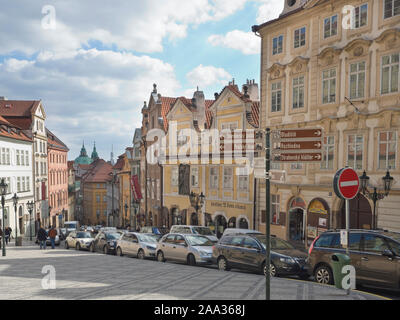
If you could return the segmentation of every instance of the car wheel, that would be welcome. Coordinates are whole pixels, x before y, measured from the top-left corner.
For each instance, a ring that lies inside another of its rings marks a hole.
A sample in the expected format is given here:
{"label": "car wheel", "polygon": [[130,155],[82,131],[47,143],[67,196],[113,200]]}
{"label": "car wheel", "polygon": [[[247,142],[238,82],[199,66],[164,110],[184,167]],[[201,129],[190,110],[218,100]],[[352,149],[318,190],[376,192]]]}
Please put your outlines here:
{"label": "car wheel", "polygon": [[315,270],[314,274],[315,280],[317,283],[324,284],[332,284],[334,283],[333,279],[333,275],[331,270],[330,267],[329,267],[325,265],[321,265]]}
{"label": "car wheel", "polygon": [[218,263],[218,269],[222,271],[228,271],[231,269],[229,268],[228,267],[228,263],[225,257],[222,257],[218,258],[218,260],[217,265]]}
{"label": "car wheel", "polygon": [[76,245],[76,250],[79,251],[81,250],[80,245],[78,242]]}
{"label": "car wheel", "polygon": [[143,260],[145,258],[145,254],[143,250],[141,249],[138,251],[137,258]]}
{"label": "car wheel", "polygon": [[104,254],[108,254],[108,249],[106,245],[103,247],[103,252]]}
{"label": "car wheel", "polygon": [[92,244],[94,243],[90,244],[89,249],[90,252],[94,253],[95,251],[94,244]]}
{"label": "car wheel", "polygon": [[196,264],[196,260],[194,256],[192,255],[194,254],[189,254],[187,258],[187,264],[191,266],[195,266]]}
{"label": "car wheel", "polygon": [[164,255],[162,251],[159,251],[157,254],[157,260],[160,262],[165,262],[166,260],[165,261]]}
{"label": "car wheel", "polygon": [[67,249],[68,251],[69,247],[67,240],[65,243],[65,249]]}
{"label": "car wheel", "polygon": [[[276,277],[277,275],[277,271],[276,267],[272,262],[270,265],[270,276],[272,277]],[[266,270],[267,272],[265,265],[264,267],[264,275],[266,274]]]}
{"label": "car wheel", "polygon": [[122,257],[123,256],[122,249],[119,247],[118,247],[116,252],[117,254],[117,255]]}

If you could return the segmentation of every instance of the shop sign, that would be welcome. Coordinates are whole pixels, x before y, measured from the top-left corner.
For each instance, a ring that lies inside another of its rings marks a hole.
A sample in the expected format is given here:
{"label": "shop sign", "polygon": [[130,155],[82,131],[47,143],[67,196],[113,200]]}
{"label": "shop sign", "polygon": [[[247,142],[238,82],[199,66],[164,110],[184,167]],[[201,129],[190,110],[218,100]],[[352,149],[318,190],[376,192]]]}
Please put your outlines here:
{"label": "shop sign", "polygon": [[327,215],[328,213],[328,212],[325,208],[325,207],[322,202],[318,200],[313,200],[309,208],[309,212],[312,213],[324,215]]}
{"label": "shop sign", "polygon": [[211,206],[216,207],[227,208],[243,210],[246,210],[246,206],[244,205],[234,203],[224,202],[211,202]]}

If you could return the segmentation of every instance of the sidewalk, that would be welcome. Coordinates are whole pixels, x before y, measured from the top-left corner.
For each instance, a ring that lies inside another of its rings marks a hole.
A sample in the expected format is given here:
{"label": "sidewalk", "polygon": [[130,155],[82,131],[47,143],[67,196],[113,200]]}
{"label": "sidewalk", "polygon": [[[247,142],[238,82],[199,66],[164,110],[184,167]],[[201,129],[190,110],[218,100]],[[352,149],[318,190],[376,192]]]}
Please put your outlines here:
{"label": "sidewalk", "polygon": [[[25,242],[23,247],[7,246],[7,257],[0,257],[0,299],[75,299],[159,300],[265,300],[265,278],[261,275],[239,271],[221,272],[214,267],[193,267],[176,263],[160,263],[156,261],[106,255],[74,250],[66,250],[62,246],[55,249],[39,250],[38,246]],[[320,285],[315,283],[274,277],[271,281],[271,299],[276,300],[381,300],[386,298],[353,290],[349,296],[345,292],[332,286]],[[53,290],[43,290],[42,285],[43,276],[42,271],[44,266],[53,266],[56,272],[57,288]]]}

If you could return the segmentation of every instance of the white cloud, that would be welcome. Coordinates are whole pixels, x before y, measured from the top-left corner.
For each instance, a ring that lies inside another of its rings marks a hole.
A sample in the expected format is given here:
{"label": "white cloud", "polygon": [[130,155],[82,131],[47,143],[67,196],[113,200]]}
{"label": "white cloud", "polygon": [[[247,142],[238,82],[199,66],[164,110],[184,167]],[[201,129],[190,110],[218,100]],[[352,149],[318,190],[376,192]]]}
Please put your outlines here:
{"label": "white cloud", "polygon": [[200,65],[188,73],[186,76],[188,80],[192,85],[197,86],[201,88],[205,88],[211,86],[218,85],[216,84],[222,85],[226,85],[227,82],[232,79],[232,76],[226,71],[222,68],[218,68],[213,66],[203,66],[201,63]]}
{"label": "white cloud", "polygon": [[[45,107],[47,116],[46,125],[51,130],[74,151],[79,151],[82,139],[99,142],[97,147],[104,157],[108,157],[109,151],[103,151],[113,144],[120,147],[130,146],[135,127],[141,127],[140,112],[144,101],[148,99],[154,83],[158,84],[159,92],[166,96],[174,96],[182,88],[176,78],[173,66],[160,60],[146,56],[139,56],[129,53],[80,49],[61,54],[45,52],[32,61],[20,60],[13,58],[5,60],[0,66],[0,72],[6,81],[0,82],[0,93],[10,99],[42,99]],[[71,153],[72,158],[78,154]]]}
{"label": "white cloud", "polygon": [[283,11],[284,5],[284,1],[282,0],[261,0],[262,3],[259,8],[258,11],[256,20],[257,24],[261,24],[279,17],[280,13]]}
{"label": "white cloud", "polygon": [[19,51],[30,55],[40,51],[67,51],[77,49],[91,41],[99,41],[108,46],[114,45],[121,50],[132,50],[145,53],[159,52],[163,50],[163,39],[175,40],[186,37],[188,26],[194,26],[207,22],[220,20],[242,9],[247,0],[192,0],[188,1],[176,0],[165,1],[161,0],[132,1],[118,0],[96,0],[74,1],[55,0],[51,1],[56,11],[56,30],[46,30],[42,28],[41,20],[46,17],[41,12],[43,6],[48,4],[48,0],[21,0],[10,2],[3,6],[0,15],[0,44],[0,54]]}
{"label": "white cloud", "polygon": [[261,42],[260,38],[256,36],[251,32],[245,32],[238,30],[234,30],[229,32],[225,35],[211,35],[208,39],[209,43],[210,43],[214,46],[220,46],[237,50],[241,51],[243,54],[247,55],[256,54],[260,54]]}

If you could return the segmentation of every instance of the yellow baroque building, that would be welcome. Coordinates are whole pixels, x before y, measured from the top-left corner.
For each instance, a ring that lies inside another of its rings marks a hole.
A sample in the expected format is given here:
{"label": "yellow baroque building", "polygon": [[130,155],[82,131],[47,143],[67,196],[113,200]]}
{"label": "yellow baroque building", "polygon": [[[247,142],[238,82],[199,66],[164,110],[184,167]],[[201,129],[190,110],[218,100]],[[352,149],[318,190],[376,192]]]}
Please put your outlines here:
{"label": "yellow baroque building", "polygon": [[[241,92],[233,80],[220,94],[215,94],[215,100],[205,100],[202,92],[196,91],[193,99],[178,98],[172,106],[167,116],[168,126],[166,138],[166,157],[163,165],[164,199],[164,211],[168,218],[168,226],[179,224],[198,225],[209,226],[220,235],[226,227],[237,228],[254,228],[254,177],[252,171],[240,172],[236,170],[245,167],[243,160],[243,154],[235,155],[228,141],[221,148],[220,135],[223,131],[228,135],[235,130],[249,130],[249,136],[258,126],[259,103],[258,98],[258,85],[253,81],[248,81]],[[204,205],[196,211],[190,202],[189,195],[192,191],[198,195],[203,194],[205,198]],[[216,137],[209,137],[210,132],[216,132]],[[247,152],[254,154],[254,148],[250,148]]]}

